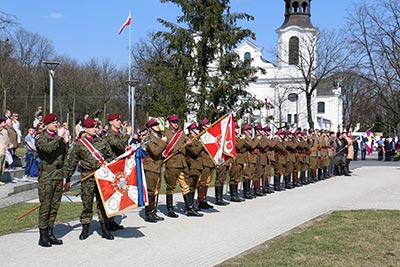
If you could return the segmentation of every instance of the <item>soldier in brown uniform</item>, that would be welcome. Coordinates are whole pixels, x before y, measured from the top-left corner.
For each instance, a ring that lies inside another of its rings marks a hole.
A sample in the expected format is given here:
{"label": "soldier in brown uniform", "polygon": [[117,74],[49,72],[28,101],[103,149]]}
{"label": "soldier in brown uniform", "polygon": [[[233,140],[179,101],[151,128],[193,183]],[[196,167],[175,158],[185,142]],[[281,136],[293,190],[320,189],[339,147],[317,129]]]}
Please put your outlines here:
{"label": "soldier in brown uniform", "polygon": [[[213,206],[207,203],[207,192],[208,188],[211,183],[212,176],[214,172],[216,166],[214,162],[210,156],[206,151],[204,147],[200,153],[200,157],[203,165],[202,172],[200,178],[198,192],[198,199],[199,203],[198,207],[201,209],[208,209],[213,208]],[[204,130],[211,125],[210,121],[208,119],[204,119],[201,123],[201,130]],[[219,193],[219,191],[216,195],[216,197]],[[222,195],[222,190],[221,193]]]}
{"label": "soldier in brown uniform", "polygon": [[310,130],[310,135],[309,139],[311,155],[310,153],[310,162],[311,176],[310,180],[313,182],[317,182],[318,180],[317,171],[319,167],[320,161],[320,142],[319,138],[316,133],[315,130]]}
{"label": "soldier in brown uniform", "polygon": [[263,183],[263,193],[268,193],[266,194],[274,193],[273,186],[273,180],[271,174],[272,168],[274,167],[276,158],[275,157],[274,147],[275,145],[274,141],[270,138],[271,130],[272,129],[268,126],[263,127],[264,132],[264,136],[263,138],[266,143],[266,147],[264,149],[264,153],[266,154],[267,158],[267,163],[265,166],[265,173]]}
{"label": "soldier in brown uniform", "polygon": [[304,161],[303,150],[303,146],[301,136],[301,131],[302,130],[298,129],[293,133],[294,136],[293,140],[295,152],[295,159],[293,173],[293,185],[294,187],[298,187],[302,185],[302,183],[301,178],[299,181],[299,173],[301,170],[301,165]]}
{"label": "soldier in brown uniform", "polygon": [[[110,128],[107,134],[106,139],[110,146],[116,156],[122,155],[125,151],[125,149],[128,145],[129,139],[131,135],[132,131],[131,126],[127,126],[125,134],[122,131],[122,126],[120,114],[116,113],[108,114],[108,121]],[[116,222],[115,221],[113,216],[107,220],[107,227],[112,231],[113,231],[125,228]]]}
{"label": "soldier in brown uniform", "polygon": [[321,179],[324,179],[329,178],[328,173],[328,168],[330,161],[330,152],[329,152],[331,148],[330,143],[330,141],[326,130],[322,130],[320,139],[321,143],[321,160],[320,165],[322,170],[322,174],[320,176]]}
{"label": "soldier in brown uniform", "polygon": [[[167,156],[165,164],[166,167],[165,178],[167,185],[166,194],[167,208],[168,212],[166,216],[174,218],[179,216],[174,212],[173,201],[173,194],[177,180],[179,183],[186,207],[185,212],[187,216],[203,216],[203,214],[198,213],[193,207],[194,199],[190,193],[190,188],[186,182],[188,178],[189,171],[185,156],[186,154],[186,146],[190,146],[192,142],[188,137],[183,134],[181,134],[169,152],[169,159]],[[169,147],[173,139],[180,130],[179,121],[179,116],[173,115],[167,118],[169,125],[164,134],[167,138],[167,148]]]}
{"label": "soldier in brown uniform", "polygon": [[61,245],[63,244],[62,240],[56,238],[53,233],[53,229],[55,221],[60,204],[63,190],[68,191],[70,186],[69,180],[63,179],[64,177],[62,169],[63,167],[63,163],[68,151],[67,144],[64,143],[64,139],[60,137],[56,134],[57,126],[57,120],[55,112],[45,115],[44,124],[47,128],[43,133],[39,135],[35,143],[37,148],[38,156],[41,160],[39,166],[38,185],[38,191],[40,204],[39,213],[38,226],[40,233],[39,245],[45,247],[50,247],[53,245]]}
{"label": "soldier in brown uniform", "polygon": [[303,161],[301,162],[300,173],[300,179],[302,184],[305,185],[309,184],[311,179],[310,178],[310,153],[311,155],[310,146],[308,140],[307,131],[303,130],[301,133],[301,140],[302,138],[301,145],[302,149]]}
{"label": "soldier in brown uniform", "polygon": [[156,119],[150,119],[146,124],[148,131],[147,140],[151,141],[147,143],[146,148],[147,157],[144,161],[143,165],[145,173],[146,180],[148,192],[149,204],[145,208],[145,221],[150,222],[155,222],[164,220],[164,218],[157,215],[157,209],[156,200],[160,190],[161,184],[161,170],[163,162],[161,153],[165,148],[167,144],[167,138],[161,135],[159,124]]}
{"label": "soldier in brown uniform", "polygon": [[275,145],[274,148],[276,159],[274,171],[274,190],[277,191],[281,191],[285,190],[283,179],[283,175],[286,165],[286,147],[285,143],[283,139],[284,132],[280,129],[275,133],[274,140]]}
{"label": "soldier in brown uniform", "polygon": [[294,169],[294,165],[296,161],[295,154],[296,146],[297,146],[293,141],[293,136],[290,130],[287,130],[285,133],[284,141],[286,148],[286,164],[284,172],[284,178],[285,188],[288,189],[292,189],[293,187],[292,180],[292,176]]}
{"label": "soldier in brown uniform", "polygon": [[244,146],[243,146],[246,152],[247,161],[247,165],[244,169],[243,180],[243,188],[244,198],[247,199],[252,199],[253,197],[250,189],[251,185],[251,181],[253,180],[255,172],[255,168],[257,163],[257,154],[259,153],[259,149],[257,149],[258,142],[257,138],[256,140],[252,139],[252,128],[250,125],[246,125],[243,129],[243,132],[245,136],[244,142]]}
{"label": "soldier in brown uniform", "polygon": [[256,156],[257,158],[257,162],[255,170],[254,181],[254,195],[257,196],[263,196],[265,195],[261,187],[264,182],[264,179],[266,175],[266,167],[268,163],[268,159],[267,154],[265,150],[268,141],[265,137],[264,128],[260,125],[258,125],[254,127],[255,131],[255,137],[258,141],[257,148],[259,152]]}
{"label": "soldier in brown uniform", "polygon": [[240,126],[236,124],[235,126],[236,140],[236,158],[232,162],[230,170],[230,179],[229,183],[230,199],[231,202],[240,202],[245,200],[239,197],[238,189],[238,185],[240,182],[240,180],[243,176],[243,172],[247,162],[246,155],[246,148],[244,148],[245,140],[245,136],[241,134]]}

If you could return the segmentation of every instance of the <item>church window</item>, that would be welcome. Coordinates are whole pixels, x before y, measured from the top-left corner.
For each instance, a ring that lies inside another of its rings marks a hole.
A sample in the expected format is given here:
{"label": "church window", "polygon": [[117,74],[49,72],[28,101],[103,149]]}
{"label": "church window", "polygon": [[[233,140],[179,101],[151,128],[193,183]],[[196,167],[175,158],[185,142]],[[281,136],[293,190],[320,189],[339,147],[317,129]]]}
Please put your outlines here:
{"label": "church window", "polygon": [[325,113],[325,102],[318,102],[317,105],[317,113]]}
{"label": "church window", "polygon": [[296,37],[294,36],[289,39],[289,65],[298,65],[299,63],[299,39]]}
{"label": "church window", "polygon": [[287,114],[287,121],[290,125],[292,122],[292,114]]}
{"label": "church window", "polygon": [[297,13],[299,8],[299,5],[297,1],[293,2],[293,6],[292,4],[293,8],[293,13]]}
{"label": "church window", "polygon": [[302,5],[302,12],[304,13],[308,13],[308,6],[307,2],[303,2]]}
{"label": "church window", "polygon": [[250,67],[251,59],[251,53],[249,52],[245,52],[244,57],[244,61],[246,65],[247,69],[248,68]]}

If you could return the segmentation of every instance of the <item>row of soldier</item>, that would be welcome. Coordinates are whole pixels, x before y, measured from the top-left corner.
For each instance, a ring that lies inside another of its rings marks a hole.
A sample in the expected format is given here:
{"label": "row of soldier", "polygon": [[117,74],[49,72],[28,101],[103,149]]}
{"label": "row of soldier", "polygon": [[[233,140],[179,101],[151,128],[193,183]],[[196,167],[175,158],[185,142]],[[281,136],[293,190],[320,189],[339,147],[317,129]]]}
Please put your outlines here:
{"label": "row of soldier", "polygon": [[[334,134],[312,131],[308,132],[297,130],[293,132],[279,130],[271,137],[271,128],[247,125],[242,129],[235,124],[237,156],[217,166],[197,138],[200,131],[212,125],[206,118],[199,126],[195,123],[188,126],[186,136],[181,129],[178,116],[174,115],[167,118],[169,125],[162,133],[157,119],[152,119],[147,122],[146,148],[147,156],[143,163],[148,191],[148,204],[145,208],[145,221],[154,223],[165,219],[156,213],[161,184],[162,167],[165,166],[166,197],[167,217],[177,218],[174,208],[173,194],[178,181],[184,199],[186,216],[203,217],[199,210],[213,208],[207,201],[207,190],[215,176],[215,205],[229,205],[223,198],[223,186],[229,176],[230,202],[241,202],[248,199],[326,179],[335,173],[349,175],[348,162],[345,158],[352,143],[344,134],[337,138]],[[101,165],[99,158],[94,157],[91,150],[99,151],[105,161],[109,162],[124,153],[133,130],[128,126],[122,133],[121,116],[116,113],[107,116],[110,129],[104,138],[97,135],[97,122],[92,118],[87,118],[82,124],[86,133],[86,138],[76,143],[68,155],[68,148],[63,139],[57,136],[57,121],[56,114],[52,113],[43,118],[46,129],[36,140],[38,156],[41,160],[39,168],[39,197],[40,203],[38,228],[40,232],[39,246],[62,245],[62,240],[56,238],[53,232],[54,225],[63,192],[67,191],[71,188],[70,180],[78,165],[83,177],[96,171]],[[93,202],[96,197],[97,213],[102,232],[102,237],[109,240],[115,239],[111,232],[123,228],[112,218],[107,218],[94,178],[94,176],[81,182],[82,212],[80,218],[82,229],[79,239],[83,240],[89,237],[89,229],[93,216]],[[243,198],[239,194],[239,186],[241,179],[243,183]],[[197,201],[194,200],[197,191]]]}

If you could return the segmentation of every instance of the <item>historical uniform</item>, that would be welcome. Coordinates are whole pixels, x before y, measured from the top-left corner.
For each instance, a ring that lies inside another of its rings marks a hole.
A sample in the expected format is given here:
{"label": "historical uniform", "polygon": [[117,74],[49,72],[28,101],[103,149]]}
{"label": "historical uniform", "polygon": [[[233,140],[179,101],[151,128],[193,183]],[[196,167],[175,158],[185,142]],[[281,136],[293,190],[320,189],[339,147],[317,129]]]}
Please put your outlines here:
{"label": "historical uniform", "polygon": [[[116,113],[108,114],[108,121],[110,125],[110,130],[107,132],[106,139],[115,155],[119,156],[123,154],[128,144],[131,132],[131,128],[128,129],[128,132],[123,134],[122,131],[121,121],[120,114]],[[114,217],[112,217],[107,220],[107,226],[109,230],[114,231],[119,229],[123,229],[124,227],[115,222]]]}
{"label": "historical uniform", "polygon": [[311,130],[311,134],[309,138],[310,148],[311,153],[310,156],[310,162],[311,176],[310,180],[313,182],[317,182],[318,181],[317,170],[319,169],[320,163],[320,148],[321,150],[319,137],[316,135],[314,130]]}
{"label": "historical uniform", "polygon": [[276,158],[274,170],[274,190],[276,191],[280,191],[285,190],[283,179],[283,175],[285,170],[286,164],[286,156],[287,152],[286,149],[286,145],[283,139],[282,135],[284,134],[282,130],[278,130],[275,134],[275,137],[273,138],[274,148]]}
{"label": "historical uniform", "polygon": [[267,142],[266,141],[267,146],[264,148],[264,152],[266,155],[268,160],[267,163],[265,170],[265,177],[263,185],[263,189],[264,193],[274,193],[272,175],[271,177],[272,168],[274,168],[276,159],[274,148],[275,144],[274,139],[273,141],[270,137],[271,129],[269,126],[264,127],[265,136],[264,138]]}
{"label": "historical uniform", "polygon": [[[185,156],[186,154],[186,145],[190,146],[192,141],[183,134],[181,134],[169,151],[166,159],[165,165],[166,167],[165,178],[167,185],[166,193],[167,207],[168,212],[167,216],[175,218],[179,216],[174,212],[173,203],[173,193],[178,180],[185,203],[187,216],[200,216],[204,215],[199,213],[193,209],[193,205],[194,199],[190,193],[190,188],[186,182],[189,175],[189,171]],[[167,138],[167,149],[172,144],[171,142],[179,130],[179,120],[178,116],[174,115],[167,118],[171,127],[166,129],[164,134]]]}
{"label": "historical uniform", "polygon": [[265,196],[261,187],[264,182],[264,179],[266,175],[266,167],[268,164],[268,159],[266,151],[268,140],[265,136],[264,130],[261,125],[257,125],[255,128],[256,132],[256,138],[258,141],[257,148],[259,153],[256,154],[257,158],[257,162],[255,170],[254,181],[254,195],[259,196]]}
{"label": "historical uniform", "polygon": [[161,170],[163,162],[162,153],[166,146],[166,137],[161,137],[160,134],[159,124],[156,119],[151,119],[146,123],[146,127],[149,129],[149,133],[147,137],[147,141],[149,141],[146,146],[147,158],[145,159],[143,164],[145,173],[148,192],[149,205],[145,207],[145,221],[150,222],[156,222],[160,220],[164,220],[164,218],[157,215],[157,207],[156,200],[160,190],[161,184]]}
{"label": "historical uniform", "polygon": [[285,188],[288,189],[292,189],[293,187],[292,182],[291,180],[294,169],[294,165],[296,161],[296,159],[295,154],[297,145],[293,142],[292,138],[292,134],[289,130],[285,132],[285,140],[283,141],[285,145],[286,149],[286,164],[284,172],[284,178]]}
{"label": "historical uniform", "polygon": [[53,233],[53,229],[57,214],[60,204],[63,191],[63,163],[68,151],[68,146],[64,142],[63,138],[56,135],[57,124],[57,120],[55,112],[45,115],[44,123],[47,127],[46,131],[39,135],[36,141],[36,145],[38,156],[41,160],[38,169],[38,190],[40,203],[38,225],[40,232],[39,246],[49,247],[52,245],[61,245],[63,241],[56,238]]}
{"label": "historical uniform", "polygon": [[[80,218],[80,222],[82,223],[82,231],[79,237],[80,241],[86,239],[89,235],[89,226],[93,217],[93,205],[94,197],[96,197],[98,218],[101,225],[102,233],[102,238],[108,239],[110,240],[114,238],[105,224],[107,219],[103,205],[96,183],[94,176],[81,183],[81,196],[83,208]],[[79,163],[80,167],[82,177],[95,172],[101,165],[100,161],[92,155],[88,148],[83,144],[82,141],[77,142],[70,154],[68,159],[65,164],[65,176],[69,178],[72,176]],[[83,126],[87,134],[86,140],[101,154],[105,161],[109,162],[116,157],[107,141],[102,138],[97,136],[97,131],[95,119],[89,118],[83,122]]]}
{"label": "historical uniform", "polygon": [[229,185],[230,197],[230,201],[235,202],[240,202],[244,200],[239,197],[238,190],[238,185],[240,180],[243,176],[243,172],[247,162],[246,157],[246,153],[247,149],[243,147],[245,143],[245,136],[240,133],[240,129],[239,125],[235,125],[236,141],[236,157],[233,161],[230,170],[230,178]]}

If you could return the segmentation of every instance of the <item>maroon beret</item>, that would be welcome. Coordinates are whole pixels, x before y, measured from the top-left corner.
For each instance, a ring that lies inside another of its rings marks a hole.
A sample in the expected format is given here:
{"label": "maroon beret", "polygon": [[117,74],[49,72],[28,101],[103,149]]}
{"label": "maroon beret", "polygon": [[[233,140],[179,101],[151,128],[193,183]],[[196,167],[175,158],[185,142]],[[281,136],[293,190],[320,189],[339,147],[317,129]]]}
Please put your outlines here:
{"label": "maroon beret", "polygon": [[111,121],[116,119],[120,119],[120,114],[116,113],[112,113],[114,114],[109,114],[108,117],[108,121]]}
{"label": "maroon beret", "polygon": [[82,123],[83,127],[88,128],[92,128],[96,126],[96,121],[92,118],[88,117],[90,118],[88,118]]}
{"label": "maroon beret", "polygon": [[278,135],[282,135],[283,133],[283,131],[281,130],[279,130],[274,134]]}
{"label": "maroon beret", "polygon": [[271,129],[268,125],[264,127],[264,131],[271,131]]}
{"label": "maroon beret", "polygon": [[298,135],[302,133],[301,132],[300,130],[296,130],[294,133],[294,135]]}
{"label": "maroon beret", "polygon": [[205,126],[211,122],[206,118],[201,122],[201,126]]}
{"label": "maroon beret", "polygon": [[199,128],[198,127],[196,123],[193,123],[191,124],[187,127],[188,131],[195,129]]}
{"label": "maroon beret", "polygon": [[285,135],[291,135],[291,131],[289,130],[288,129],[285,133]]}
{"label": "maroon beret", "polygon": [[251,130],[252,129],[251,125],[247,125],[243,127],[243,131]]}
{"label": "maroon beret", "polygon": [[170,116],[166,119],[169,121],[179,121],[179,117],[177,115],[173,115],[171,116]]}
{"label": "maroon beret", "polygon": [[154,118],[150,119],[146,124],[146,127],[149,128],[153,126],[155,126],[159,125],[158,121],[155,119]]}
{"label": "maroon beret", "polygon": [[44,125],[47,125],[55,121],[57,121],[56,114],[54,113],[50,113],[46,115],[43,121]]}
{"label": "maroon beret", "polygon": [[253,128],[256,130],[263,130],[263,127],[261,125],[257,125]]}

